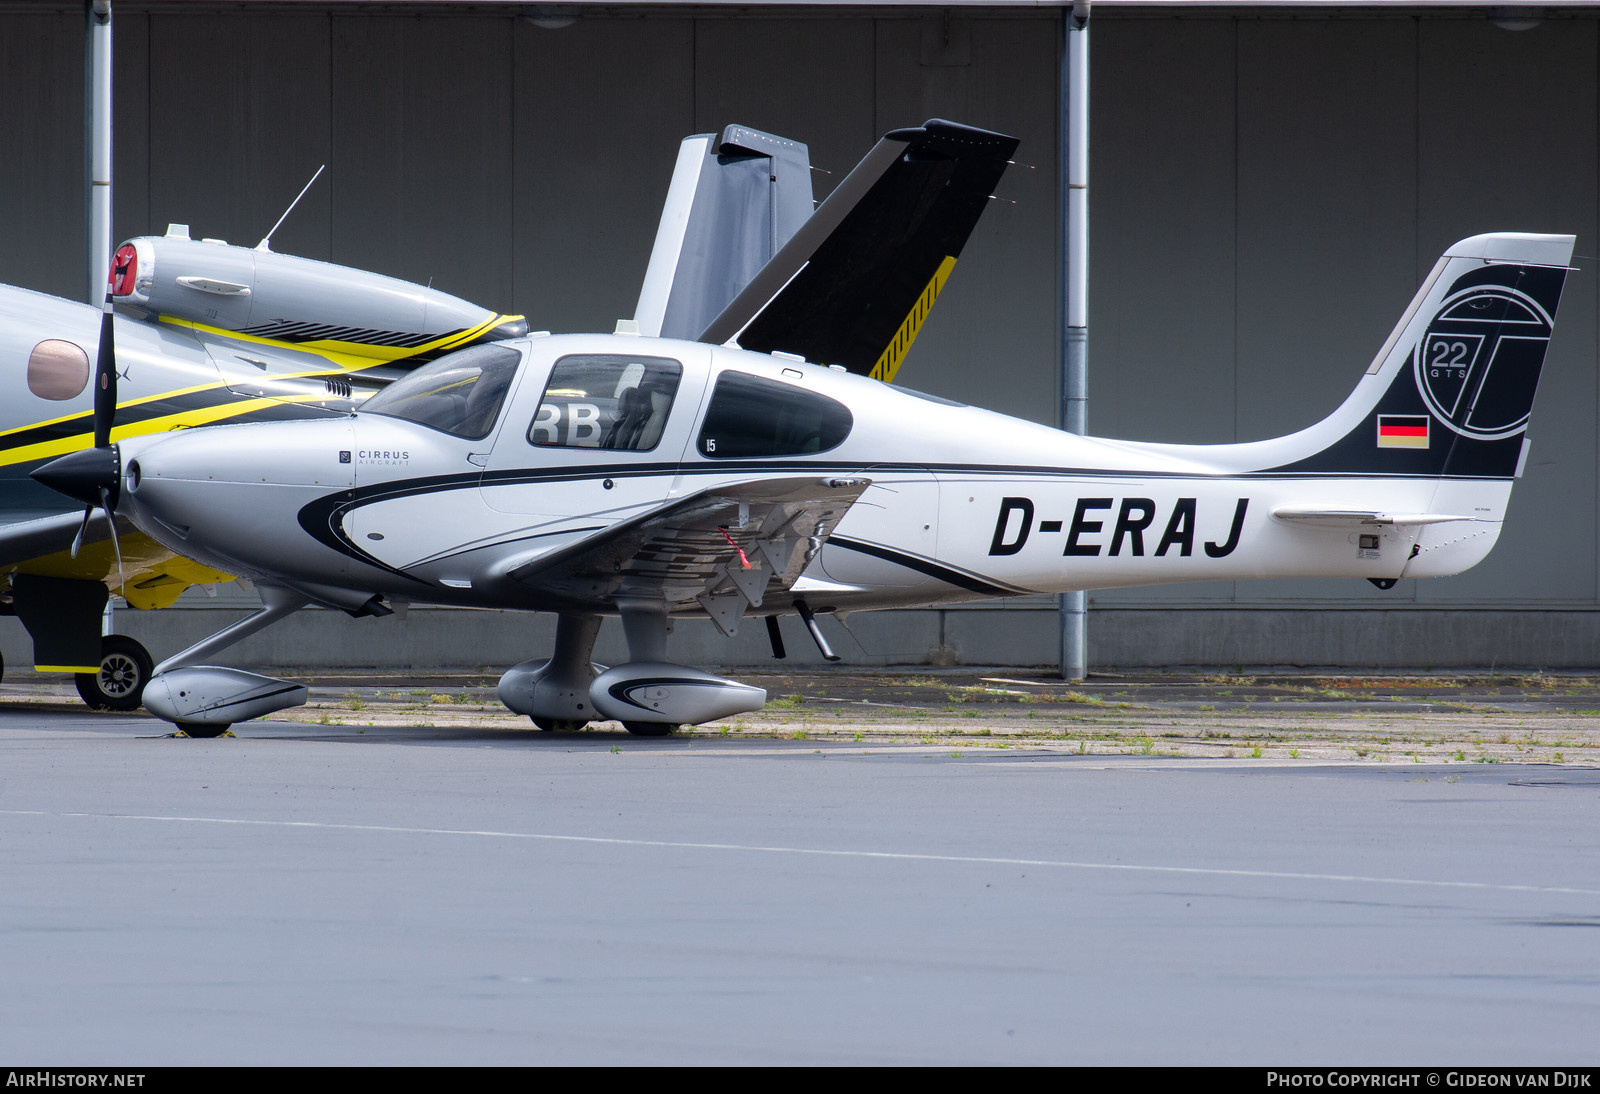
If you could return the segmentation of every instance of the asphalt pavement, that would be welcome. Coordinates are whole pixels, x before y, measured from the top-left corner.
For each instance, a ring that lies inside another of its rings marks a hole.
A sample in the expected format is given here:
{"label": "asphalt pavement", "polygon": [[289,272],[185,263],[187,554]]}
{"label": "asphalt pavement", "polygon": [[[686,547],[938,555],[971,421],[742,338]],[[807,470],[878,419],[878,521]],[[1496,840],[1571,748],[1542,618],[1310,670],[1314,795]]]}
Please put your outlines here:
{"label": "asphalt pavement", "polygon": [[[1012,674],[875,680],[792,678],[773,719],[645,741],[611,727],[549,735],[486,709],[473,678],[323,681],[298,720],[247,723],[233,739],[185,740],[148,717],[94,715],[26,680],[0,695],[0,1060],[32,1065],[714,1063],[1595,1064],[1600,1046],[1600,768],[1579,758],[1531,763],[1485,758],[1354,757],[1250,756],[1242,730],[1293,699],[1265,697],[1236,719],[1234,757],[1169,754],[1163,723],[1197,741],[1225,712],[1226,681],[1165,681],[1129,699],[1126,682],[1091,682],[1106,707],[1074,698],[1044,703]],[[1334,716],[1292,711],[1282,723],[1430,717],[1369,704],[1439,702],[1464,743],[1469,722],[1528,721],[1577,741],[1595,720],[1566,688],[1525,681],[1379,700],[1302,696],[1304,702],[1369,703]],[[967,719],[961,688],[1025,691]]]}

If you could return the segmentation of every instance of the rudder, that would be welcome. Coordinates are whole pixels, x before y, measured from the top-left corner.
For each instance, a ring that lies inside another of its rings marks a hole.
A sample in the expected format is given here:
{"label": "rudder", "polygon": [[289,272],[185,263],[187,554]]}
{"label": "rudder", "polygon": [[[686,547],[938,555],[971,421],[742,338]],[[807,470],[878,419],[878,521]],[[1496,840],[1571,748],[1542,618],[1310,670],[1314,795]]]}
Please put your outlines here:
{"label": "rudder", "polygon": [[1514,478],[1520,469],[1527,427],[1575,239],[1571,236],[1500,233],[1473,237],[1448,248],[1355,392],[1330,418],[1297,436],[1319,444],[1310,454],[1275,468],[1282,472],[1477,478]]}

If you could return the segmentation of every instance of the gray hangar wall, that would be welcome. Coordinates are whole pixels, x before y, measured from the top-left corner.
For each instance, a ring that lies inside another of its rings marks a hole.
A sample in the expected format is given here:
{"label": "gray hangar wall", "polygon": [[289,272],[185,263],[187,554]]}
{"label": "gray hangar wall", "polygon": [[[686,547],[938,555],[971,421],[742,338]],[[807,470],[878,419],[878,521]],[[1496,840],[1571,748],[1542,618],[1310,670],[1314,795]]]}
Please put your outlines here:
{"label": "gray hangar wall", "polygon": [[[1019,135],[1023,148],[900,375],[910,386],[1026,417],[1052,420],[1056,386],[1056,166],[1058,18],[1040,9],[779,9],[753,13],[670,7],[595,15],[551,31],[496,5],[368,9],[356,4],[180,5],[116,3],[115,232],[119,239],[189,222],[195,234],[254,243],[321,162],[330,169],[274,239],[274,248],[431,283],[552,330],[605,329],[631,313],[679,138],[739,121],[809,142],[820,199],[883,131],[938,115]],[[1577,233],[1580,255],[1596,247],[1600,17],[1576,12],[1512,33],[1471,12],[1292,15],[1235,9],[1145,13],[1099,4],[1092,22],[1091,431],[1101,435],[1198,442],[1249,440],[1299,429],[1332,410],[1354,384],[1441,250],[1456,239],[1494,229]],[[1569,280],[1531,430],[1536,442],[1499,546],[1487,562],[1459,578],[1405,582],[1385,593],[1357,581],[1231,582],[1116,591],[1091,598],[1090,665],[1253,664],[1594,666],[1600,659],[1597,511],[1597,282],[1591,258]],[[0,90],[10,107],[0,128],[0,280],[73,297],[82,295],[82,13],[80,5],[0,3]],[[305,612],[238,647],[237,661],[269,665],[502,666],[549,650],[549,619],[416,609],[405,619],[351,621],[336,612]],[[858,663],[1054,663],[1054,601],[1029,599],[957,609],[856,615],[834,645]],[[117,625],[166,655],[242,613],[255,598],[229,585],[213,600],[191,591],[176,610],[119,613]],[[725,641],[707,625],[683,624],[672,637],[672,656],[733,665],[767,658],[762,627]],[[0,620],[0,649],[17,664],[31,656],[20,626]],[[816,657],[795,628],[790,657]]]}

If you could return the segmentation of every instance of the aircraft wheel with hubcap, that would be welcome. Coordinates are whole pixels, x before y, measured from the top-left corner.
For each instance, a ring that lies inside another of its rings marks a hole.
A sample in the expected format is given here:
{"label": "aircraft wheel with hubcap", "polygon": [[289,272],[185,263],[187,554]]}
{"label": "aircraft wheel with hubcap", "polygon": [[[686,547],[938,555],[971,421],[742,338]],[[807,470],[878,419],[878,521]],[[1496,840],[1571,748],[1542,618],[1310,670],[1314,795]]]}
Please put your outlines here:
{"label": "aircraft wheel with hubcap", "polygon": [[540,730],[550,732],[577,732],[586,727],[590,722],[585,719],[556,719],[531,716],[532,723]]}
{"label": "aircraft wheel with hubcap", "polygon": [[80,697],[90,708],[118,711],[133,711],[141,705],[143,692],[152,672],[153,660],[142,644],[124,635],[110,635],[102,638],[100,666],[97,672],[75,674],[75,684]]}
{"label": "aircraft wheel with hubcap", "polygon": [[175,722],[174,727],[192,738],[205,739],[220,737],[231,728],[231,723],[213,724],[206,724],[187,722]]}
{"label": "aircraft wheel with hubcap", "polygon": [[632,721],[625,721],[621,723],[630,734],[648,737],[659,737],[669,735],[679,728],[678,724]]}

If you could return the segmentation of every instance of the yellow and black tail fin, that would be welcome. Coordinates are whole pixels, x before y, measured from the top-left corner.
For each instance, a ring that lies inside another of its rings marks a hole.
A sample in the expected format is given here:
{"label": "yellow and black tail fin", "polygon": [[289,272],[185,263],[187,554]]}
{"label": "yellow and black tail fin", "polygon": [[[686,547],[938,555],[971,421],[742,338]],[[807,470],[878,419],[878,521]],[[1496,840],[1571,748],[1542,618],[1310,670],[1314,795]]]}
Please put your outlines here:
{"label": "yellow and black tail fin", "polygon": [[1019,144],[1013,137],[933,119],[918,128],[892,131],[875,147],[699,337],[716,345],[731,342],[759,352],[781,351],[891,381]]}

